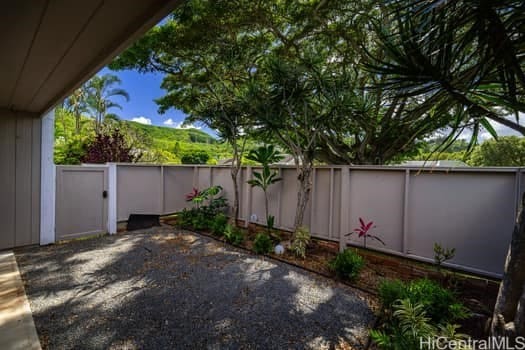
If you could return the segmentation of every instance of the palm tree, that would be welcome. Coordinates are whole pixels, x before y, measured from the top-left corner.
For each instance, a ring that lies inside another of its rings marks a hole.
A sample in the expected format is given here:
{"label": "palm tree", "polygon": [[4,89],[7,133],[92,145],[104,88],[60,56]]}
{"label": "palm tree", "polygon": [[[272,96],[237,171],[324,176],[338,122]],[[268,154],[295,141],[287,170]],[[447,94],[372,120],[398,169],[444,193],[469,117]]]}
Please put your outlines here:
{"label": "palm tree", "polygon": [[100,128],[108,112],[112,108],[117,108],[122,109],[121,105],[113,101],[112,98],[119,96],[123,97],[127,101],[129,101],[129,94],[123,89],[113,87],[122,83],[121,81],[117,76],[109,74],[101,76],[95,76],[86,84],[87,96],[86,100],[88,108],[95,120],[95,130],[97,134],[100,132]]}
{"label": "palm tree", "polygon": [[81,86],[74,91],[64,102],[64,108],[74,116],[75,120],[75,134],[79,135],[81,127],[81,114],[87,112],[87,106],[86,99],[87,95],[85,86]]}
{"label": "palm tree", "polygon": [[[395,23],[394,32],[377,23],[379,43],[385,55],[381,57],[371,57],[368,69],[385,77],[380,87],[388,90],[398,97],[415,97],[423,101],[430,101],[427,108],[437,115],[450,112],[454,108],[461,111],[451,125],[452,131],[449,137],[450,142],[466,127],[472,128],[474,141],[482,126],[496,138],[496,132],[487,120],[491,120],[511,128],[525,135],[525,127],[519,123],[519,114],[525,110],[525,2],[514,0],[478,0],[474,1],[460,0],[456,1],[434,0],[425,1],[415,0],[408,1],[392,0],[387,5],[390,23]],[[514,230],[506,262],[504,274],[493,315],[491,331],[494,336],[509,334],[516,336],[525,336],[525,240],[525,210],[521,209]]]}

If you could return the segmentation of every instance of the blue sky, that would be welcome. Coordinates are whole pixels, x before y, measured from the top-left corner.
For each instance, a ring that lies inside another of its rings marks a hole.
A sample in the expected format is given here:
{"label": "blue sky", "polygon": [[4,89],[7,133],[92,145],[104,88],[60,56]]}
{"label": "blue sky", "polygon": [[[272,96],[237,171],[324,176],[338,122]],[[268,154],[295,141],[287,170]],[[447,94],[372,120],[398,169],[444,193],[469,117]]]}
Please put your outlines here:
{"label": "blue sky", "polygon": [[[132,120],[146,124],[169,127],[180,128],[185,118],[185,114],[181,111],[175,109],[171,109],[162,115],[158,113],[158,107],[154,100],[164,95],[164,91],[160,87],[163,75],[159,73],[147,73],[143,74],[133,70],[118,71],[114,71],[104,68],[98,74],[106,74],[108,73],[116,75],[121,79],[122,83],[120,87],[126,90],[130,96],[130,100],[127,102],[119,97],[116,101],[124,108],[121,110],[116,109],[111,112],[118,114],[122,119]],[[516,132],[498,123],[490,122],[500,136],[517,135]],[[207,132],[212,135],[216,135],[215,132],[201,125],[192,125]],[[465,130],[460,138],[469,139],[471,135],[471,131]],[[491,138],[487,131],[483,131],[480,136],[480,140]],[[525,115],[521,115],[521,120],[525,120]]]}
{"label": "blue sky", "polygon": [[[111,111],[116,114],[122,119],[132,120],[146,124],[178,128],[182,127],[181,125],[185,118],[185,114],[181,111],[175,109],[171,109],[162,115],[158,113],[158,107],[154,100],[163,96],[165,92],[160,86],[163,78],[163,74],[155,73],[147,73],[143,74],[133,70],[118,71],[114,71],[104,68],[97,74],[101,75],[109,73],[118,76],[123,83],[119,86],[130,94],[130,99],[127,103],[123,98],[116,97],[114,102],[117,102],[122,106],[123,110],[115,109]],[[199,125],[194,126],[200,128],[209,133],[215,134],[210,130]]]}

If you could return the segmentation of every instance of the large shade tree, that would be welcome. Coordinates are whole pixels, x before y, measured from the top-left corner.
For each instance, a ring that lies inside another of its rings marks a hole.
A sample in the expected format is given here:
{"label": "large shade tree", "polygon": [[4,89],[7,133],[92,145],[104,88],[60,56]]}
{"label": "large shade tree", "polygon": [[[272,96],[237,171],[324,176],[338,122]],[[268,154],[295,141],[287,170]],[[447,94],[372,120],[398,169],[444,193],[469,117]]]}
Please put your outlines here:
{"label": "large shade tree", "polygon": [[[508,0],[500,1],[484,0],[472,1],[396,1],[386,3],[391,14],[389,21],[396,24],[396,31],[391,31],[389,27],[377,22],[377,30],[385,56],[375,58],[375,62],[369,64],[368,69],[386,78],[379,87],[390,90],[398,98],[411,97],[433,102],[432,110],[436,113],[449,113],[454,107],[458,111],[455,122],[450,125],[450,140],[465,128],[471,128],[474,139],[483,128],[495,135],[494,129],[489,121],[500,123],[525,135],[525,127],[520,124],[519,115],[525,111],[525,2]],[[525,247],[525,212],[522,204],[514,229],[505,265],[505,270],[493,315],[491,329],[493,335],[525,335]]]}
{"label": "large shade tree", "polygon": [[186,123],[202,123],[217,131],[220,137],[229,143],[232,148],[231,174],[234,190],[233,217],[235,221],[239,216],[240,190],[238,180],[246,143],[246,131],[249,127],[240,94],[240,88],[250,77],[253,64],[259,54],[260,42],[268,41],[264,38],[255,39],[249,36],[234,35],[243,27],[244,18],[229,15],[242,7],[250,8],[250,1],[201,1],[197,0],[184,3],[161,25],[154,28],[128,50],[119,56],[110,66],[114,69],[135,69],[141,72],[159,72],[165,74],[162,87],[167,93],[157,100],[161,114],[172,108],[180,109],[187,114]]}
{"label": "large shade tree", "polygon": [[[365,72],[356,72],[357,65],[363,56],[362,44],[373,45],[366,24],[370,17],[382,13],[372,1],[273,1],[256,2],[244,0],[225,1],[193,0],[184,3],[166,20],[151,31],[112,63],[111,69],[136,69],[142,72],[160,72],[166,74],[162,85],[167,94],[158,100],[161,112],[173,107],[185,111],[191,121],[200,121],[219,131],[233,146],[232,179],[236,179],[242,153],[243,134],[256,128],[256,135],[269,135],[259,131],[274,129],[275,140],[295,157],[301,181],[299,207],[305,209],[308,197],[311,167],[315,158],[325,161],[340,163],[383,163],[414,147],[418,139],[433,131],[438,122],[425,123],[430,114],[420,112],[407,115],[405,106],[415,101],[408,99],[393,99],[383,92],[364,92],[364,87],[372,75]],[[274,95],[286,91],[285,102]],[[297,213],[296,224],[302,221],[300,208]],[[254,86],[261,94],[259,98],[253,96]],[[307,80],[302,80],[297,74],[306,74]],[[400,137],[399,130],[404,130],[406,136]],[[291,86],[294,80],[300,84],[295,87]],[[315,91],[322,86],[323,92]],[[286,74],[279,76],[279,70]]]}

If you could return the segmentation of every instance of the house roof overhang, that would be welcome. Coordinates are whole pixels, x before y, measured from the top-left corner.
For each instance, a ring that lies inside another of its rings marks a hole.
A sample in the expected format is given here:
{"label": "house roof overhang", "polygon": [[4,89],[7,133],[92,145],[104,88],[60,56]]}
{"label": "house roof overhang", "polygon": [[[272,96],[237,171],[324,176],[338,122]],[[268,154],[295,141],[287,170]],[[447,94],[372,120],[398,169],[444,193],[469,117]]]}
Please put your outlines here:
{"label": "house roof overhang", "polygon": [[0,88],[0,109],[44,114],[90,77],[173,10],[182,1],[178,0],[96,0],[82,1],[60,0],[37,0],[25,1],[12,0],[3,2],[0,6]]}

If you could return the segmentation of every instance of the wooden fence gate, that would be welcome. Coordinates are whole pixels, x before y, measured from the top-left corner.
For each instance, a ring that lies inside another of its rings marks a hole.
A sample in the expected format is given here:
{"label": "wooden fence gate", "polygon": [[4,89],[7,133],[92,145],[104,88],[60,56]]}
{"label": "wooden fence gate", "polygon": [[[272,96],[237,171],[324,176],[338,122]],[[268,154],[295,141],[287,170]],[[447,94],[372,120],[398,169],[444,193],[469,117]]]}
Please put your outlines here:
{"label": "wooden fence gate", "polygon": [[107,232],[107,212],[108,170],[106,166],[56,166],[56,241],[61,240],[102,233]]}

